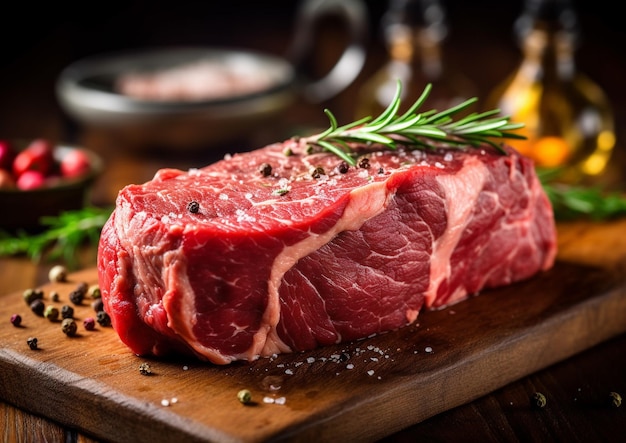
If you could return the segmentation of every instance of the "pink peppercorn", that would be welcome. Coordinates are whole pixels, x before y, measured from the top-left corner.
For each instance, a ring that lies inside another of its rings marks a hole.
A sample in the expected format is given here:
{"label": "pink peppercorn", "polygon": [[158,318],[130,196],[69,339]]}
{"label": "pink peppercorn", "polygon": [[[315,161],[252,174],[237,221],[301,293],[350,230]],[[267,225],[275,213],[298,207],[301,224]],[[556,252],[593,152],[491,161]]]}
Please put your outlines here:
{"label": "pink peppercorn", "polygon": [[13,314],[10,320],[12,324],[16,327],[19,327],[21,324],[22,319],[20,315],[18,314]]}
{"label": "pink peppercorn", "polygon": [[89,331],[93,330],[95,327],[95,319],[92,317],[87,317],[83,322],[84,328]]}

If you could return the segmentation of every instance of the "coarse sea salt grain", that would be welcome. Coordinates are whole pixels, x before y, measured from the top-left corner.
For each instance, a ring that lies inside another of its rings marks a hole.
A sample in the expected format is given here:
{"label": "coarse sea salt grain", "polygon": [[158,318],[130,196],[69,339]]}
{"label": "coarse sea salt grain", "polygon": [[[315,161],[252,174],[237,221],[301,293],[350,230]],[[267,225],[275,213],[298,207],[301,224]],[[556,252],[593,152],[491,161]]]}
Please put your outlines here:
{"label": "coarse sea salt grain", "polygon": [[425,348],[425,352],[430,353],[434,352],[433,351],[432,347],[428,346],[426,347]]}

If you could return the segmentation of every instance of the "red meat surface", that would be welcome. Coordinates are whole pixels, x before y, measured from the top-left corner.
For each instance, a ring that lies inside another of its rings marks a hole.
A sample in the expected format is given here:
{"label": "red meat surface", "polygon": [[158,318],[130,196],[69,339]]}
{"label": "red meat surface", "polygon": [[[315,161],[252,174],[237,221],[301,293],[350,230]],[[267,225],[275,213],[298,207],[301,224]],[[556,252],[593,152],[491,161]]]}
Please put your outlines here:
{"label": "red meat surface", "polygon": [[304,144],[294,139],[249,152],[236,154],[204,168],[186,171],[163,169],[148,183],[126,186],[118,195],[115,210],[102,231],[98,258],[99,280],[105,307],[120,338],[137,355],[191,354],[217,364],[306,350],[361,338],[413,324],[421,310],[449,306],[484,290],[527,279],[552,266],[556,255],[556,233],[552,208],[537,178],[532,162],[506,146],[506,156],[490,147],[428,151],[380,150],[360,146],[367,163],[344,170],[341,159],[328,152],[307,154]]}

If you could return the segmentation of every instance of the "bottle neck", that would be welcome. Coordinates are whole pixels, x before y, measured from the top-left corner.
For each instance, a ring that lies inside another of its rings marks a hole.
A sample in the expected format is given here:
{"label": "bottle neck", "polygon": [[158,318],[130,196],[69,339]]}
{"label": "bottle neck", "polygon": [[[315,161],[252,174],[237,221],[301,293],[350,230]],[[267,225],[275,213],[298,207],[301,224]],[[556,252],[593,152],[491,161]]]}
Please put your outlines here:
{"label": "bottle neck", "polygon": [[413,69],[420,70],[427,78],[436,78],[441,75],[442,70],[441,45],[440,39],[437,34],[427,27],[414,29],[404,25],[394,25],[393,29],[388,29],[387,39],[388,49],[392,62],[405,64],[409,66]]}
{"label": "bottle neck", "polygon": [[574,77],[576,70],[574,52],[574,39],[572,35],[566,31],[550,31],[540,28],[534,28],[526,34],[522,47],[524,55],[524,63],[528,69],[536,68],[538,76],[542,76],[546,81],[551,76],[556,76],[560,80],[570,80]]}

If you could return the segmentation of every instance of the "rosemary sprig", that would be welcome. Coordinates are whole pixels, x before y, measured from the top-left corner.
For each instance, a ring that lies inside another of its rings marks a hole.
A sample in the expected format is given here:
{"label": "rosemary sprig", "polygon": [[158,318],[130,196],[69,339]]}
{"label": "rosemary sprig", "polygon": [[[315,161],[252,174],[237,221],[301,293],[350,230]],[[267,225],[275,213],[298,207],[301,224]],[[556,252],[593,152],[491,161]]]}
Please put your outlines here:
{"label": "rosemary sprig", "polygon": [[626,195],[616,191],[607,191],[598,187],[594,187],[561,183],[556,180],[558,176],[558,168],[537,168],[537,174],[547,195],[551,202],[554,211],[555,219],[563,221],[581,219],[587,219],[597,221],[613,219],[626,216]]}
{"label": "rosemary sprig", "polygon": [[29,233],[21,230],[14,235],[0,230],[0,256],[25,255],[34,261],[40,261],[45,257],[50,260],[61,259],[71,268],[75,268],[78,262],[77,252],[80,246],[87,244],[98,244],[101,230],[111,213],[113,208],[87,207],[79,210],[64,211],[57,216],[47,216],[41,218],[42,231],[37,233]]}
{"label": "rosemary sprig", "polygon": [[433,85],[428,84],[416,102],[403,114],[398,114],[401,104],[402,83],[398,81],[395,94],[390,104],[379,116],[374,119],[370,116],[339,127],[336,117],[329,109],[324,110],[330,122],[330,127],[321,133],[303,138],[306,144],[320,147],[338,156],[352,166],[356,165],[356,159],[351,151],[350,142],[370,144],[379,144],[390,149],[396,149],[398,143],[422,150],[433,149],[443,146],[456,148],[469,145],[474,148],[487,143],[502,152],[502,148],[491,139],[496,138],[509,138],[522,139],[526,137],[509,131],[523,127],[523,123],[510,123],[509,117],[499,116],[500,110],[496,109],[480,113],[472,113],[457,120],[452,118],[476,102],[476,98],[469,99],[460,104],[440,112],[433,110],[417,113],[430,94]]}

